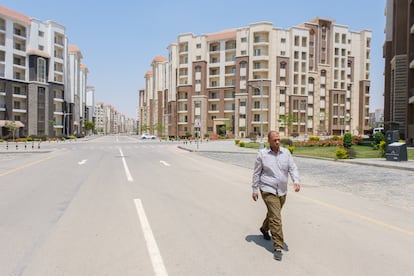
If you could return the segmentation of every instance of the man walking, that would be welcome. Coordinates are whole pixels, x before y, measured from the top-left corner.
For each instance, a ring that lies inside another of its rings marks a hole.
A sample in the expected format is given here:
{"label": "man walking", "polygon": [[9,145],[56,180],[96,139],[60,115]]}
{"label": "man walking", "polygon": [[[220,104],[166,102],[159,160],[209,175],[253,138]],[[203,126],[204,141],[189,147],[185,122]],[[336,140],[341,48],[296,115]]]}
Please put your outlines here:
{"label": "man walking", "polygon": [[274,258],[280,262],[282,259],[282,251],[284,244],[281,215],[281,211],[286,199],[288,178],[290,176],[294,184],[294,191],[298,193],[300,189],[298,169],[289,150],[280,146],[280,136],[278,131],[270,131],[268,134],[268,140],[269,146],[259,151],[256,158],[252,180],[252,187],[253,191],[252,196],[253,200],[257,202],[259,190],[267,208],[267,214],[260,229],[265,240],[271,240],[268,233],[269,229],[273,239],[274,249]]}

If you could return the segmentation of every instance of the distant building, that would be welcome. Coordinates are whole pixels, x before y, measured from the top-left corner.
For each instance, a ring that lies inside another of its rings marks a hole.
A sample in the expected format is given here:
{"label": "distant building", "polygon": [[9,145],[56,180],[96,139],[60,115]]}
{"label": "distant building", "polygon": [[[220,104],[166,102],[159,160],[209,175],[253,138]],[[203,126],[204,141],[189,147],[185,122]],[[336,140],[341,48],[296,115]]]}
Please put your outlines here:
{"label": "distant building", "polygon": [[97,102],[95,106],[94,105],[95,130],[97,134],[102,134],[106,135],[115,134],[136,134],[136,121],[130,118],[128,118],[124,115],[118,112],[112,105],[106,104],[102,102]]}
{"label": "distant building", "polygon": [[405,140],[410,144],[414,144],[414,47],[414,42],[413,38],[414,30],[414,3],[410,0],[387,0],[386,7],[386,24],[385,31],[386,37],[383,50],[385,61],[385,65],[384,74],[385,78],[384,87],[384,122],[385,130],[392,129],[398,129],[400,133],[400,138]]}
{"label": "distant building", "polygon": [[371,128],[375,128],[384,127],[384,122],[383,109],[375,109],[375,111],[370,113],[370,124]]}

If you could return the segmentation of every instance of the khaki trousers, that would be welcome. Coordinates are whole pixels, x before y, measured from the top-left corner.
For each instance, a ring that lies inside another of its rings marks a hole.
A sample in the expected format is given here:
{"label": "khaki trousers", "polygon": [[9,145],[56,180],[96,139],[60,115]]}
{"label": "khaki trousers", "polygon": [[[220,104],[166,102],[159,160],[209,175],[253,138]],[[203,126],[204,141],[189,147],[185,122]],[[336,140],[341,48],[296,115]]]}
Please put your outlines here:
{"label": "khaki trousers", "polygon": [[265,220],[263,221],[262,228],[265,230],[270,230],[272,237],[274,245],[274,249],[281,248],[279,249],[284,249],[284,243],[282,227],[281,211],[286,199],[286,195],[281,196],[275,195],[271,193],[260,191],[267,208],[267,214]]}

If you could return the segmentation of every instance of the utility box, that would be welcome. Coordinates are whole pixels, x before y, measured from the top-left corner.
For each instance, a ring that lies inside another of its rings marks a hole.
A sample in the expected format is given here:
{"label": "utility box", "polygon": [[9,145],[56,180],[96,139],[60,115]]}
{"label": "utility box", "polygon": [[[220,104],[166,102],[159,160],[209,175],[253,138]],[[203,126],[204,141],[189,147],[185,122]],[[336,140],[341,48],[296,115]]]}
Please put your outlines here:
{"label": "utility box", "polygon": [[404,143],[399,142],[395,142],[388,145],[387,144],[385,155],[387,161],[406,161],[408,160],[407,153],[407,145]]}
{"label": "utility box", "polygon": [[387,145],[392,144],[390,143],[398,142],[399,140],[399,130],[387,130],[385,134],[385,140]]}

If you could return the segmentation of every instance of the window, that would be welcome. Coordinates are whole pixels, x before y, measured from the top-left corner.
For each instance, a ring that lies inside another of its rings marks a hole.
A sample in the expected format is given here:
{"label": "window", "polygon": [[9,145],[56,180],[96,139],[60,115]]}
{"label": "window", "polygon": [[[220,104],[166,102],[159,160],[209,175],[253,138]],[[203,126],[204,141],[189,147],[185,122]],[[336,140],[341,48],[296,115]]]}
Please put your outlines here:
{"label": "window", "polygon": [[285,51],[281,51],[280,54],[281,56],[285,56],[286,54],[286,52]]}
{"label": "window", "polygon": [[240,64],[240,68],[246,68],[246,64],[248,63],[245,62],[241,62]]}
{"label": "window", "polygon": [[246,50],[242,50],[241,53],[241,55],[247,55],[247,51]]}
{"label": "window", "polygon": [[286,38],[281,38],[281,43],[286,43]]}
{"label": "window", "polygon": [[201,43],[197,43],[196,46],[197,49],[200,49],[201,47]]}
{"label": "window", "polygon": [[307,38],[306,37],[302,37],[302,47],[307,47]]}
{"label": "window", "polygon": [[243,43],[247,42],[247,37],[242,37],[241,40],[242,44]]}
{"label": "window", "polygon": [[21,106],[19,101],[15,101],[14,104],[14,109],[20,109],[20,105]]}
{"label": "window", "polygon": [[217,109],[217,105],[216,104],[212,104],[211,106],[211,110],[214,111],[218,110]]}
{"label": "window", "polygon": [[254,104],[254,108],[258,109],[259,107],[260,109],[260,101],[255,101]]}
{"label": "window", "polygon": [[295,36],[294,39],[294,44],[295,46],[299,46],[299,36]]}
{"label": "window", "polygon": [[201,60],[201,56],[196,56],[196,60]]}
{"label": "window", "polygon": [[260,121],[260,114],[254,114],[254,121],[257,121],[255,122]]}
{"label": "window", "polygon": [[44,46],[43,45],[39,45],[38,48],[41,52],[42,51],[44,50]]}
{"label": "window", "polygon": [[201,66],[197,66],[196,68],[195,66],[195,72],[201,72]]}
{"label": "window", "polygon": [[245,101],[241,101],[240,104],[240,106],[246,106],[246,102]]}
{"label": "window", "polygon": [[40,82],[46,82],[46,60],[43,58],[38,58],[37,69],[37,81]]}
{"label": "window", "polygon": [[38,33],[39,37],[44,37],[44,32],[43,31],[39,31]]}

